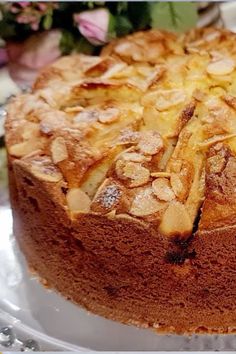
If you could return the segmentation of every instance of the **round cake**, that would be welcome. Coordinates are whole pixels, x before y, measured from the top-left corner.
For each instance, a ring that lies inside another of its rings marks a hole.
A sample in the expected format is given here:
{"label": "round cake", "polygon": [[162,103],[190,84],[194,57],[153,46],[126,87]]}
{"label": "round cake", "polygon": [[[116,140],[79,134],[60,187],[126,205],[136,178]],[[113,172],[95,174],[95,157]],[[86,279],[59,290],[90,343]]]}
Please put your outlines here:
{"label": "round cake", "polygon": [[183,36],[154,30],[140,32],[114,41],[104,48],[100,56],[72,55],[61,59],[40,73],[31,92],[17,96],[9,102],[6,126],[6,142],[8,154],[11,200],[14,219],[14,233],[30,267],[51,287],[58,291],[68,299],[99,315],[128,324],[152,328],[159,332],[178,333],[231,333],[236,331],[236,95],[236,35],[227,31],[208,28],[192,31]]}

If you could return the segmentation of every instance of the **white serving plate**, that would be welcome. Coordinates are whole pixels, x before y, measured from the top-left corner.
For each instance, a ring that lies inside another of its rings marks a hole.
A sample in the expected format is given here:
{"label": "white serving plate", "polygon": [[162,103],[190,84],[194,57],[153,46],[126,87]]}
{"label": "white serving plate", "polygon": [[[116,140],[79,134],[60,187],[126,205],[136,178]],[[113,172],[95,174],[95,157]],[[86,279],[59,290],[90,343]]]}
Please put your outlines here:
{"label": "white serving plate", "polygon": [[[57,350],[77,350],[130,351],[143,350],[147,351],[158,350],[186,351],[191,350],[234,350],[236,346],[236,335],[195,335],[191,336],[159,335],[149,330],[141,329],[120,324],[89,313],[66,300],[62,296],[51,290],[45,289],[36,278],[29,273],[23,256],[18,248],[16,240],[12,234],[12,219],[10,206],[0,206],[0,344],[4,338],[1,334],[1,327],[10,326],[18,339],[7,349],[12,351],[22,349],[22,343],[27,339],[35,339],[42,350],[52,351]],[[6,350],[6,347],[0,345],[0,349]]]}

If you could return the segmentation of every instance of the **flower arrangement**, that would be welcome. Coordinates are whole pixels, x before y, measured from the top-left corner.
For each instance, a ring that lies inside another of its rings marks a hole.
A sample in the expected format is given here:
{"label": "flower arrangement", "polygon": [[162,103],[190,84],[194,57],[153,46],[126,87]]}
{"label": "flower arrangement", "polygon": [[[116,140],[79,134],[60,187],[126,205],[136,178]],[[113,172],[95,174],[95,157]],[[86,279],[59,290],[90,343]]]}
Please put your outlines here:
{"label": "flower arrangement", "polygon": [[113,39],[136,31],[151,28],[158,28],[175,31],[183,31],[195,26],[197,19],[197,11],[196,4],[191,2],[89,2],[24,2],[12,2],[0,3],[0,38],[4,39],[2,47],[0,43],[0,66],[7,64],[11,75],[15,81],[21,85],[32,82],[38,70],[63,55],[73,52],[82,52],[88,54],[98,54],[101,47]]}

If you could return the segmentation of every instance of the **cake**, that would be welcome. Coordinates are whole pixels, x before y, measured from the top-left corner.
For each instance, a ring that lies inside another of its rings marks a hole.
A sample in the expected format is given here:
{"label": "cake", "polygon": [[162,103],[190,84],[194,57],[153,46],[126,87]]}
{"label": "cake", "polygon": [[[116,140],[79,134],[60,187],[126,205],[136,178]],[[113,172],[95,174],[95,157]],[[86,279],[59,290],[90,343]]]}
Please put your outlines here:
{"label": "cake", "polygon": [[17,96],[9,102],[6,126],[6,144],[8,153],[10,189],[14,223],[14,233],[30,268],[51,287],[73,302],[96,314],[124,323],[168,333],[232,333],[236,331],[236,90],[236,35],[226,30],[208,29],[192,30],[183,36],[155,30],[137,33],[115,40],[103,49],[100,56],[73,55],[62,58],[40,73],[31,91]]}

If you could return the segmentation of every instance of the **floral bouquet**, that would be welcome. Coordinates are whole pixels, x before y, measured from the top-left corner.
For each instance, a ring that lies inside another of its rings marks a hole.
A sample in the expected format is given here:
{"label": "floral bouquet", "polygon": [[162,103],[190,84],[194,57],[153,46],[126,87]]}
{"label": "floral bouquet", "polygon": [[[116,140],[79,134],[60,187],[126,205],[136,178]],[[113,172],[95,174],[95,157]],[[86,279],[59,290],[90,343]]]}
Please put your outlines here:
{"label": "floral bouquet", "polygon": [[38,70],[54,61],[59,57],[74,52],[80,52],[88,54],[98,54],[101,47],[113,39],[136,31],[151,28],[157,28],[175,31],[184,31],[195,25],[197,20],[197,11],[196,4],[188,2],[123,2],[14,2],[0,3],[0,39],[0,67],[7,64],[12,78],[20,85],[28,85],[34,80]]}

